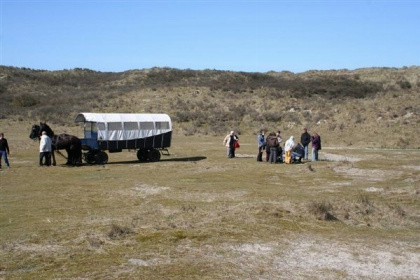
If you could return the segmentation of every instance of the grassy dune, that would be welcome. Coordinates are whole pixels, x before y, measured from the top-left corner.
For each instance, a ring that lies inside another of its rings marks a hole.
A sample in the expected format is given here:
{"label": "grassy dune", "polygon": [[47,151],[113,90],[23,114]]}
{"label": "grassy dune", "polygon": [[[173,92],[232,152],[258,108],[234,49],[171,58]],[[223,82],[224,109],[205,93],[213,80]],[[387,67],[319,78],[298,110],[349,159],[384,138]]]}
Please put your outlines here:
{"label": "grassy dune", "polygon": [[[73,168],[64,166],[65,160],[59,158],[59,167],[37,167],[38,143],[29,140],[29,121],[19,122],[1,120],[0,124],[11,147],[11,168],[0,170],[0,279],[392,279],[416,279],[420,273],[420,167],[420,151],[416,149],[396,150],[343,147],[339,145],[324,145],[320,154],[321,162],[289,165],[279,164],[256,163],[256,135],[249,133],[240,135],[241,146],[235,159],[226,159],[226,151],[222,144],[223,136],[175,134],[169,156],[163,156],[159,163],[138,163],[135,152],[110,154],[108,165],[85,165]],[[77,128],[70,128],[70,132],[77,134]]]}

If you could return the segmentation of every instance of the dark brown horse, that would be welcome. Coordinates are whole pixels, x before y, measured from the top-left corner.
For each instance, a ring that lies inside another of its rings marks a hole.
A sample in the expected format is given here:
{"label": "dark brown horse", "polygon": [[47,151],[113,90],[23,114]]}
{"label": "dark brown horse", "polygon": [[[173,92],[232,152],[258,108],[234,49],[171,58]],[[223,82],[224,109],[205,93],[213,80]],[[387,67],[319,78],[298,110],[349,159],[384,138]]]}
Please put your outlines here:
{"label": "dark brown horse", "polygon": [[52,160],[53,165],[56,165],[55,154],[54,156],[54,151],[57,151],[65,149],[67,152],[67,165],[79,165],[83,162],[81,161],[82,157],[82,147],[81,140],[75,136],[66,134],[55,135],[52,129],[45,123],[40,122],[40,125],[33,125],[29,137],[32,139],[39,139],[43,131],[46,131],[47,135],[51,138],[52,142],[52,148],[53,152],[51,153],[53,161]]}

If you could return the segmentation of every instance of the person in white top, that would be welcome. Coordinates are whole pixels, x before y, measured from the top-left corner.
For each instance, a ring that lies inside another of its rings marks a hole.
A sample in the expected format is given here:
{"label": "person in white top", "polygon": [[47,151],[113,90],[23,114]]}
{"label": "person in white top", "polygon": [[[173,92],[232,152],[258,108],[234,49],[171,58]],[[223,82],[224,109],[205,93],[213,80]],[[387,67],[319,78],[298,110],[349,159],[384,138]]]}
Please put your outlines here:
{"label": "person in white top", "polygon": [[292,136],[286,141],[285,145],[284,150],[285,148],[285,163],[287,164],[291,163],[292,155],[292,151],[295,145],[294,141],[294,137]]}
{"label": "person in white top", "polygon": [[[40,166],[47,165],[45,166],[50,166],[51,164],[50,158],[52,150],[52,143],[51,138],[47,135],[45,131],[44,132],[43,130],[42,135],[40,138],[40,145],[39,164]],[[45,157],[45,163],[44,165],[43,160]]]}

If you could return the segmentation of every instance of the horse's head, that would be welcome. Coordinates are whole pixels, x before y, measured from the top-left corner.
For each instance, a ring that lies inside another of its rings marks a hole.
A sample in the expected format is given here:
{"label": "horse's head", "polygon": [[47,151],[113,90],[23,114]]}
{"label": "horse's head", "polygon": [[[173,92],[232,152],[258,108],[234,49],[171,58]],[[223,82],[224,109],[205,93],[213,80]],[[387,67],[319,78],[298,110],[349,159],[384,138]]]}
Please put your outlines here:
{"label": "horse's head", "polygon": [[43,131],[47,131],[46,132],[49,137],[52,137],[54,134],[53,130],[45,123],[40,122],[40,129],[39,133],[41,134]]}
{"label": "horse's head", "polygon": [[39,139],[40,135],[41,132],[40,127],[39,125],[33,125],[31,129],[31,131],[29,137],[31,139]]}

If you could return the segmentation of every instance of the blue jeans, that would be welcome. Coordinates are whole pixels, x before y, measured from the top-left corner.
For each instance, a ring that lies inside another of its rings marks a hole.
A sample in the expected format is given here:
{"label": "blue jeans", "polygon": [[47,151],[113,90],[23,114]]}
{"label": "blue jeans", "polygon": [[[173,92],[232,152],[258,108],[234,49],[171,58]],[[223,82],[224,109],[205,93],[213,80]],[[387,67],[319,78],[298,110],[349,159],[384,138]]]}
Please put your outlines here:
{"label": "blue jeans", "polygon": [[312,161],[318,161],[318,149],[312,149]]}
{"label": "blue jeans", "polygon": [[235,149],[232,147],[228,147],[227,150],[227,156],[230,158],[234,158],[235,156]]}
{"label": "blue jeans", "polygon": [[6,166],[10,167],[7,155],[7,152],[4,150],[0,150],[0,168],[1,166],[1,159],[3,158],[6,165]]}
{"label": "blue jeans", "polygon": [[269,162],[272,163],[276,163],[277,157],[277,152],[278,148],[276,147],[274,148],[270,148]]}
{"label": "blue jeans", "polygon": [[[50,152],[40,152],[39,161],[39,165],[41,166],[45,165],[48,166],[52,165],[50,163]],[[43,160],[45,157],[45,163],[44,165]]]}
{"label": "blue jeans", "polygon": [[304,146],[304,159],[307,160],[308,160],[308,145]]}

